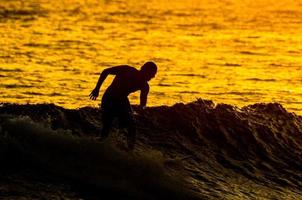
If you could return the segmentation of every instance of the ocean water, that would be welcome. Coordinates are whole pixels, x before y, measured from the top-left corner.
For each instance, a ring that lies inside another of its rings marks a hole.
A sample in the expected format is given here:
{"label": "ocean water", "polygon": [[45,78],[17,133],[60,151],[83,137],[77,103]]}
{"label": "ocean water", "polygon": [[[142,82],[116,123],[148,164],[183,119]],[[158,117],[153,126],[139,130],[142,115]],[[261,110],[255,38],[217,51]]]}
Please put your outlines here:
{"label": "ocean water", "polygon": [[[133,65],[138,68],[146,61],[153,60],[158,64],[159,70],[157,76],[150,82],[151,88],[148,102],[148,106],[171,105],[178,102],[190,102],[197,98],[210,99],[217,103],[224,103],[240,106],[261,102],[279,102],[290,111],[302,114],[302,2],[293,0],[216,0],[177,0],[173,1],[161,0],[136,1],[132,0],[0,0],[0,102],[29,103],[53,103],[69,108],[76,108],[86,106],[97,106],[100,101],[91,101],[88,97],[96,82],[101,71],[108,67],[123,64]],[[138,94],[134,94],[129,97],[133,104],[138,104]],[[101,94],[111,81],[111,76],[104,84]]]}

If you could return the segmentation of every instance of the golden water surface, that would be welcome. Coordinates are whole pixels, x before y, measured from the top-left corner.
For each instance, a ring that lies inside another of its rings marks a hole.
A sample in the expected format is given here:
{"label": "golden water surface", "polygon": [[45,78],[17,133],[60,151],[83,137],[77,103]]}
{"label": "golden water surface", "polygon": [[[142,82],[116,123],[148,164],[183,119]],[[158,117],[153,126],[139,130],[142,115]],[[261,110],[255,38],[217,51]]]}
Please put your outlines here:
{"label": "golden water surface", "polygon": [[[164,0],[55,0],[0,0],[0,87],[1,93],[0,102],[31,103],[53,103],[69,108],[75,108],[85,106],[97,106],[99,102],[89,100],[88,95],[95,85],[100,72],[107,67],[123,64],[131,65],[138,68],[146,61],[153,60],[159,65],[159,71],[156,77],[150,82],[151,88],[148,102],[148,106],[169,105],[179,102],[188,102],[199,98],[210,99],[217,103],[225,103],[241,106],[258,102],[279,102],[291,111],[302,114],[302,2],[293,0],[176,0],[172,1]],[[138,103],[138,94],[129,96],[133,105]],[[101,95],[112,79],[111,76],[102,86]]]}

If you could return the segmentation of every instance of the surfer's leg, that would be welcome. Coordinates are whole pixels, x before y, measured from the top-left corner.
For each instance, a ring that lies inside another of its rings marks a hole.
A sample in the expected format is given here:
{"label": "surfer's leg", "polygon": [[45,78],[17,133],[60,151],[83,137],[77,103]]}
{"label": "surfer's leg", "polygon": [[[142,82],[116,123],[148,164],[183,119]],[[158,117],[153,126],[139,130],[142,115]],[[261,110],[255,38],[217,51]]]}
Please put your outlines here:
{"label": "surfer's leg", "polygon": [[109,136],[113,121],[115,119],[116,115],[116,107],[115,103],[112,99],[104,98],[104,95],[103,97],[101,106],[102,110],[102,122],[103,126],[100,134],[101,138],[100,139],[101,141],[106,139]]}
{"label": "surfer's leg", "polygon": [[103,125],[100,136],[101,136],[100,140],[105,140],[109,135],[112,125],[112,124],[114,117],[111,113],[107,112],[103,112],[102,121]]}
{"label": "surfer's leg", "polygon": [[133,116],[131,112],[126,112],[128,113],[124,113],[120,120],[123,126],[121,126],[127,128],[127,135],[126,133],[127,138],[127,142],[128,148],[129,150],[133,150],[134,148],[136,137],[136,127],[135,122]]}
{"label": "surfer's leg", "polygon": [[128,148],[129,150],[133,150],[135,145],[136,137],[136,128],[135,124],[132,124],[128,127],[127,132],[127,142]]}
{"label": "surfer's leg", "polygon": [[109,135],[111,128],[112,123],[106,122],[104,123],[103,121],[103,126],[101,132],[101,136],[100,140],[105,140]]}
{"label": "surfer's leg", "polygon": [[127,128],[127,135],[126,133],[127,139],[127,145],[129,150],[133,150],[134,149],[136,134],[136,130],[135,121],[133,116],[133,112],[129,101],[127,97],[122,103],[120,109],[119,118],[120,124],[120,128]]}

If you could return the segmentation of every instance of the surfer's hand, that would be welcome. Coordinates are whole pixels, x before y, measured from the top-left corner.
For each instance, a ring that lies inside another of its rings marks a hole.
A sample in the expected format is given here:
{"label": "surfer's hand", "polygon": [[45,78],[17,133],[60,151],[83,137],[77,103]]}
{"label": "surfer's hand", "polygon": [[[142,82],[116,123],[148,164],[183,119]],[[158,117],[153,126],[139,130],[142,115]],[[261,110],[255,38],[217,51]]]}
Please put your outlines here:
{"label": "surfer's hand", "polygon": [[96,100],[99,94],[99,90],[100,89],[96,88],[95,89],[94,88],[89,96],[91,100]]}

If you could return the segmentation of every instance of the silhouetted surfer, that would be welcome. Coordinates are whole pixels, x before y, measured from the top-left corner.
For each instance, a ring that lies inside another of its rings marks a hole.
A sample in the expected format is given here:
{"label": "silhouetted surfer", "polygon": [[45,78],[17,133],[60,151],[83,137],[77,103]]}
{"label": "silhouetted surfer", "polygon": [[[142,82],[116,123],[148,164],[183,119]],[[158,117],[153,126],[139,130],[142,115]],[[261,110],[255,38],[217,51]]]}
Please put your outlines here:
{"label": "silhouetted surfer", "polygon": [[149,91],[149,86],[148,82],[154,77],[157,71],[157,67],[155,63],[151,62],[146,62],[139,71],[133,67],[125,65],[108,68],[104,70],[101,74],[95,87],[90,95],[90,99],[96,100],[99,94],[99,90],[103,82],[108,75],[116,75],[113,81],[111,84],[106,90],[102,98],[101,106],[102,110],[102,117],[103,127],[101,133],[101,141],[108,137],[112,124],[113,120],[118,117],[120,128],[127,128],[127,143],[129,149],[133,149],[135,143],[136,129],[134,121],[132,114],[132,110],[131,106],[129,102],[128,95],[140,89],[140,106],[142,109],[146,106],[148,93]]}

